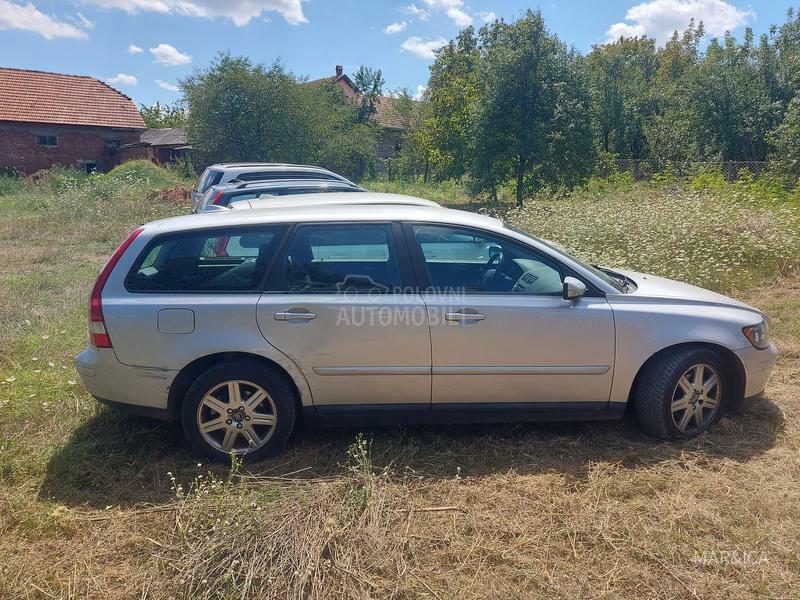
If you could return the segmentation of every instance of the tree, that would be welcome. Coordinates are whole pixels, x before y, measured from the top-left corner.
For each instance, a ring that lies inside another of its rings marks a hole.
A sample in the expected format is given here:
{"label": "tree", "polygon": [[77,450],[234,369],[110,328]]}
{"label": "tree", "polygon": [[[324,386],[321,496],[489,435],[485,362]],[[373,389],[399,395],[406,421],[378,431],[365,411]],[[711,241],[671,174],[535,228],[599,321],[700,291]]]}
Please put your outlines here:
{"label": "tree", "polygon": [[430,103],[424,100],[414,100],[407,88],[396,91],[392,99],[392,112],[400,126],[400,149],[394,161],[401,176],[415,181],[421,172],[424,182],[428,181],[430,166],[430,159],[432,147],[428,122],[430,115]]}
{"label": "tree", "polygon": [[528,10],[524,17],[511,24],[499,20],[481,30],[482,51],[478,77],[480,98],[475,130],[476,176],[491,186],[508,172],[514,173],[517,203],[521,206],[525,194],[547,185],[573,186],[587,177],[591,171],[593,159],[589,113],[589,96],[581,59],[546,29],[541,13]]}
{"label": "tree", "polygon": [[361,108],[359,112],[360,119],[365,122],[375,114],[376,110],[376,106],[382,94],[382,90],[385,83],[381,70],[375,70],[361,65],[354,76],[354,83],[360,97]]}
{"label": "tree", "polygon": [[641,159],[647,155],[647,138],[645,132],[645,121],[654,112],[653,100],[649,93],[649,88],[658,68],[658,59],[654,40],[644,37],[622,38],[615,42],[594,47],[587,59],[590,79],[589,83],[596,144],[603,152],[615,154],[619,158]]}
{"label": "tree", "polygon": [[268,67],[251,63],[249,59],[220,54],[212,62],[208,69],[196,72],[181,83],[188,108],[187,134],[196,152],[204,162],[233,161],[258,161],[320,164],[359,179],[374,163],[378,130],[372,121],[365,123],[360,118],[358,105],[347,102],[341,89],[331,82],[313,84],[301,83],[278,62]]}
{"label": "tree", "polygon": [[478,99],[477,69],[480,58],[477,39],[473,27],[468,27],[458,34],[457,38],[438,51],[431,72],[426,94],[430,105],[430,116],[426,127],[430,143],[430,159],[434,164],[440,179],[460,178],[471,168],[472,156],[473,112]]}
{"label": "tree", "polygon": [[781,124],[770,134],[769,140],[773,147],[773,153],[771,157],[779,166],[779,170],[786,175],[795,183],[800,179],[800,92],[792,101]]}
{"label": "tree", "polygon": [[185,127],[187,118],[185,109],[180,102],[172,105],[163,105],[157,102],[155,104],[148,106],[141,103],[139,111],[147,127],[152,128],[181,128]]}

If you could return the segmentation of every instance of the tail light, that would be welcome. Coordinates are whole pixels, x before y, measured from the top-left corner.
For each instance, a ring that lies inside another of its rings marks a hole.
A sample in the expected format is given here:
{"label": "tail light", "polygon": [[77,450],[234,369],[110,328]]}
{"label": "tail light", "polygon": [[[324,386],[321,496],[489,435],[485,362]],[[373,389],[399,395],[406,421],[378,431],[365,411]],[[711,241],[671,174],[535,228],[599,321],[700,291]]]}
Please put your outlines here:
{"label": "tail light", "polygon": [[139,228],[131,233],[129,237],[118,247],[101,271],[95,283],[90,296],[89,313],[89,333],[90,343],[97,348],[112,348],[111,341],[106,329],[102,305],[102,292],[109,277],[114,268],[126,251],[143,229]]}
{"label": "tail light", "polygon": [[211,203],[215,205],[218,205],[220,200],[221,199],[223,195],[223,191],[217,191],[212,198]]}

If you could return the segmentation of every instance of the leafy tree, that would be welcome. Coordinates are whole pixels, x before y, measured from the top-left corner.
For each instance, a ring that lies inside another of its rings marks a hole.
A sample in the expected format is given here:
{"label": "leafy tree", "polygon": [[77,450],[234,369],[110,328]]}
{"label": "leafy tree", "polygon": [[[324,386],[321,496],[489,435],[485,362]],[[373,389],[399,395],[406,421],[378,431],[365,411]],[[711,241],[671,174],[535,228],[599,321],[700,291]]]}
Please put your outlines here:
{"label": "leafy tree", "polygon": [[208,69],[196,72],[181,83],[188,108],[187,134],[197,153],[204,162],[231,161],[259,161],[321,164],[356,178],[361,177],[373,165],[377,141],[377,127],[372,121],[366,123],[361,120],[358,105],[348,102],[340,88],[333,83],[309,84],[301,83],[278,62],[268,67],[251,63],[250,59],[220,54],[212,62]]}
{"label": "leafy tree", "polygon": [[431,73],[427,88],[427,95],[430,106],[430,116],[426,123],[427,134],[430,141],[430,159],[436,168],[439,179],[460,178],[470,169],[472,158],[473,111],[478,100],[478,89],[477,70],[480,57],[477,39],[473,27],[466,27],[457,37],[437,52],[437,57],[431,68]]}
{"label": "leafy tree", "polygon": [[591,125],[589,118],[589,96],[581,58],[546,29],[541,13],[528,10],[524,17],[511,24],[499,20],[481,30],[482,53],[478,77],[480,97],[475,130],[476,178],[485,181],[489,189],[509,171],[515,179],[517,203],[521,205],[525,194],[545,186],[572,186],[587,177],[592,167]]}
{"label": "leafy tree", "polygon": [[380,69],[376,70],[361,65],[355,74],[353,81],[360,97],[361,109],[360,107],[359,116],[362,121],[366,121],[374,115],[376,111],[376,106],[381,96],[383,87],[385,82]]}
{"label": "leafy tree", "polygon": [[647,153],[647,141],[645,131],[645,121],[654,111],[653,100],[648,92],[658,67],[658,59],[654,39],[643,38],[621,38],[616,42],[594,47],[586,59],[589,70],[592,114],[597,145],[604,152],[616,154],[620,158],[643,159]]}
{"label": "leafy tree", "polygon": [[187,118],[185,109],[180,102],[170,105],[157,103],[148,106],[141,103],[139,111],[147,127],[152,128],[181,128],[185,127]]}
{"label": "leafy tree", "polygon": [[392,111],[401,128],[400,141],[400,150],[394,161],[400,175],[408,179],[415,180],[421,174],[424,181],[428,181],[432,148],[428,121],[430,117],[430,104],[425,100],[415,101],[407,89],[401,89],[396,92],[392,99]]}
{"label": "leafy tree", "polygon": [[781,172],[790,177],[793,182],[797,183],[800,178],[800,92],[792,101],[781,124],[770,134],[769,139],[774,148],[772,157],[778,165]]}

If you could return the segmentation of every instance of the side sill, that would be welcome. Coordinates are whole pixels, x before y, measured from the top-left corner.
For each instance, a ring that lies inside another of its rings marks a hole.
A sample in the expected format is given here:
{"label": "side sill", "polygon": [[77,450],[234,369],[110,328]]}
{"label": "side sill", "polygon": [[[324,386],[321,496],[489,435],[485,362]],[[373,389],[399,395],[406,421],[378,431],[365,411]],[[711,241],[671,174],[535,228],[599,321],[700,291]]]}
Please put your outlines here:
{"label": "side sill", "polygon": [[322,407],[307,406],[303,408],[303,417],[308,424],[320,427],[332,427],[352,425],[363,425],[386,426],[396,425],[494,423],[543,422],[607,420],[619,420],[625,412],[626,403],[588,402],[582,403],[494,403],[441,405],[434,408],[427,404],[345,405],[334,405]]}
{"label": "side sill", "polygon": [[174,411],[152,407],[135,405],[113,401],[94,396],[96,400],[108,406],[128,413],[134,415],[152,418],[165,421],[177,421],[177,416]]}

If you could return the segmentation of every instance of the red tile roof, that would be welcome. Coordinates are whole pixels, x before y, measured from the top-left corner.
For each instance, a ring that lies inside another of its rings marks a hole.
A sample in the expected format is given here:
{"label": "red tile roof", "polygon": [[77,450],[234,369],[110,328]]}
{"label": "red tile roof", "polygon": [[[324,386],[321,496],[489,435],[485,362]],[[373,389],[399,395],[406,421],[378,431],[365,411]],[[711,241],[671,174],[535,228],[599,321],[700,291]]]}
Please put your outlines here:
{"label": "red tile roof", "polygon": [[37,71],[7,68],[0,68],[0,121],[10,121],[55,124],[84,125],[107,127],[145,129],[145,125],[134,103],[130,98],[97,79],[85,76],[69,75]]}

